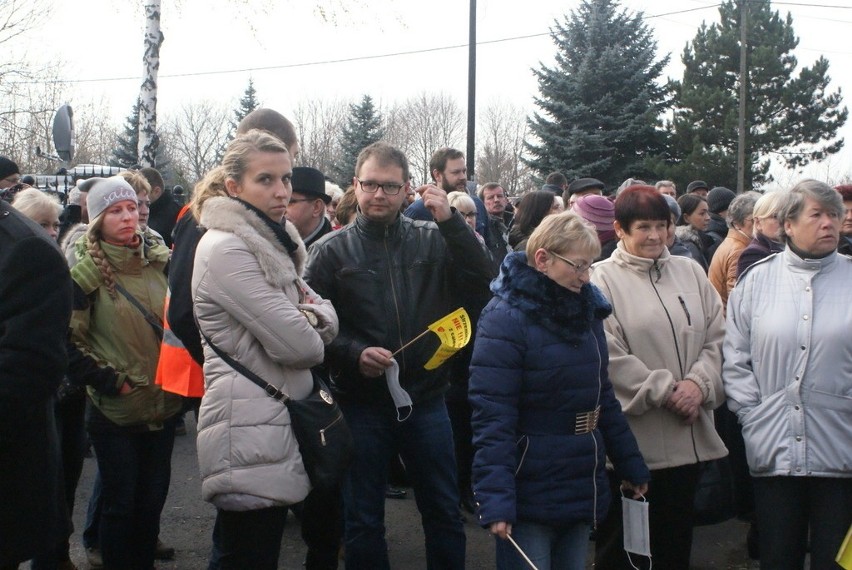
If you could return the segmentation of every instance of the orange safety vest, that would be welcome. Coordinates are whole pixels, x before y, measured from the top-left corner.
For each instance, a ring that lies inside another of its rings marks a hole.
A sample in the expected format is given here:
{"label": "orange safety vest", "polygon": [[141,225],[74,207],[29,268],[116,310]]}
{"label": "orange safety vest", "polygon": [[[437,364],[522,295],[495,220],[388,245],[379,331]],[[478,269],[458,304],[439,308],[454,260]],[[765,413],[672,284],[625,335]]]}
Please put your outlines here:
{"label": "orange safety vest", "polygon": [[[163,319],[164,333],[156,375],[155,383],[161,386],[163,390],[187,397],[201,398],[204,394],[204,383],[202,367],[192,357],[178,337],[171,331],[167,316],[170,299],[170,290],[167,289]],[[178,215],[178,221],[189,209],[189,205],[183,207]]]}

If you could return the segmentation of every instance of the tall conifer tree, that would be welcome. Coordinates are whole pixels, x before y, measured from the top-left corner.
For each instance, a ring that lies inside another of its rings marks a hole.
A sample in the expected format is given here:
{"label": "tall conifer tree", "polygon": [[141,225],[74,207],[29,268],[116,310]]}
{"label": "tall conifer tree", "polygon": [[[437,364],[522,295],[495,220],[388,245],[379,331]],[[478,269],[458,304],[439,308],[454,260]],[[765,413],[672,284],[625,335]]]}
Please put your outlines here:
{"label": "tall conifer tree", "polygon": [[374,105],[372,98],[368,95],[364,95],[360,103],[349,105],[351,114],[343,128],[340,142],[341,148],[341,157],[330,174],[343,188],[347,187],[353,175],[358,155],[363,148],[381,140],[384,136],[385,132],[381,115]]}
{"label": "tall conifer tree", "polygon": [[641,14],[621,9],[618,0],[584,0],[579,7],[553,26],[551,36],[557,48],[556,63],[552,69],[544,66],[534,72],[538,80],[540,95],[534,99],[539,109],[529,120],[531,131],[539,141],[526,144],[529,155],[525,162],[542,177],[553,171],[562,171],[569,179],[591,175],[615,187],[625,178],[646,175],[645,155],[660,153],[666,138],[659,128],[659,115],[666,105],[666,90],[657,82],[669,58],[656,59],[657,45]]}

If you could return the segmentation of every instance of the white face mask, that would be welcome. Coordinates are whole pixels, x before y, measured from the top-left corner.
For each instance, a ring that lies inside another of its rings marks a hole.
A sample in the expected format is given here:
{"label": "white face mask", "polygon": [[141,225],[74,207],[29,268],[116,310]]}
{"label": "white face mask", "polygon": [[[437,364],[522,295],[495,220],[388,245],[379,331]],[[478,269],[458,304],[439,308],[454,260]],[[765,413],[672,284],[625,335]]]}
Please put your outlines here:
{"label": "white face mask", "polygon": [[628,553],[633,553],[651,557],[650,546],[649,515],[649,503],[642,496],[642,500],[636,500],[622,497],[624,548]]}

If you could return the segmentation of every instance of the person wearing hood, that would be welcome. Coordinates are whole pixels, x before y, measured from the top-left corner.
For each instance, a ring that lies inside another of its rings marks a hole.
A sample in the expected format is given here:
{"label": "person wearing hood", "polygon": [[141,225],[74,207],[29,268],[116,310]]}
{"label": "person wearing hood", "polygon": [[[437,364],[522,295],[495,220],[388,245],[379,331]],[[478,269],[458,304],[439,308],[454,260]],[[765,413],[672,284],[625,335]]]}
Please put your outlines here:
{"label": "person wearing hood", "polygon": [[469,397],[473,410],[475,496],[479,506],[479,523],[495,534],[497,568],[523,570],[527,564],[507,539],[510,535],[538,569],[585,569],[589,532],[605,517],[612,497],[606,475],[606,457],[611,458],[627,496],[638,497],[647,492],[650,475],[608,377],[608,354],[602,321],[613,309],[599,289],[588,282],[592,263],[601,250],[597,233],[573,211],[546,218],[531,235],[525,251],[512,252],[504,260],[499,277],[491,285],[494,296],[481,315],[472,357]]}
{"label": "person wearing hood", "polygon": [[86,232],[75,244],[76,263],[71,270],[75,291],[69,350],[69,377],[72,382],[85,385],[92,405],[86,419],[86,427],[96,455],[102,483],[103,510],[99,527],[99,541],[104,564],[108,568],[149,569],[153,566],[161,513],[169,488],[175,419],[181,407],[180,397],[162,391],[154,382],[162,330],[156,321],[162,313],[166,287],[165,267],[169,259],[168,249],[139,230],[138,198],[135,191],[122,177],[90,178],[87,202],[90,219]]}

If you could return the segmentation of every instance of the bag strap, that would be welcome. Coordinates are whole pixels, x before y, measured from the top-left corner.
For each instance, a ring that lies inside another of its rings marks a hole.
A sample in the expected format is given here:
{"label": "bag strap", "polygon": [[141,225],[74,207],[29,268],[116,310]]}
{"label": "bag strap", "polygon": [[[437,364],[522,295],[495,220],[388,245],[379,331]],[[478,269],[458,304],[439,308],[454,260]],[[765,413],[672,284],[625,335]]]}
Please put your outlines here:
{"label": "bag strap", "polygon": [[136,309],[138,309],[145,319],[147,323],[151,326],[157,336],[158,340],[162,342],[164,335],[164,328],[161,320],[157,317],[132,295],[121,285],[117,282],[115,282],[115,289],[119,291]]}
{"label": "bag strap", "polygon": [[288,395],[263,379],[216,346],[212,341],[199,327],[199,331],[207,343],[215,353],[235,370],[263,389],[266,394],[272,398],[286,405],[290,398]]}

